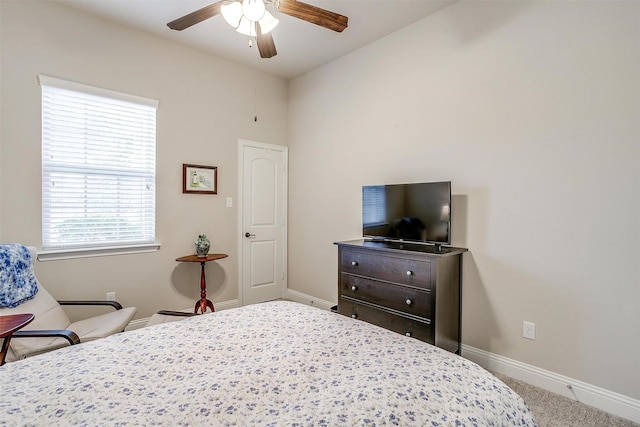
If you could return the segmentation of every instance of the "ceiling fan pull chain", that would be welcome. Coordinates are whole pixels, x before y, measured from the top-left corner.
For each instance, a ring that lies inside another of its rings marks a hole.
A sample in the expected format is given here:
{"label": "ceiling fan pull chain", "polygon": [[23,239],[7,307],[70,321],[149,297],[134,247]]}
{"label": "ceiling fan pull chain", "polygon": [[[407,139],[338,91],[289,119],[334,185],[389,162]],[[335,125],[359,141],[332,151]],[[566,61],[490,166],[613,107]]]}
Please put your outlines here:
{"label": "ceiling fan pull chain", "polygon": [[257,72],[258,71],[254,70],[254,122],[257,122],[258,120],[257,109]]}

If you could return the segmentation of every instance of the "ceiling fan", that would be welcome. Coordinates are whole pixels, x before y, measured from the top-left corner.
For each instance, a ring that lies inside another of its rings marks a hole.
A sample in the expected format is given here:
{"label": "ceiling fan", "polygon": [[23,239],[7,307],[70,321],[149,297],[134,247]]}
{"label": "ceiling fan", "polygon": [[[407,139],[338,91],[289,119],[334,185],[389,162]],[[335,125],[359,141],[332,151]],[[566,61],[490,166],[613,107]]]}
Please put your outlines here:
{"label": "ceiling fan", "polygon": [[278,12],[295,17],[337,32],[342,32],[348,26],[348,17],[296,0],[221,0],[168,23],[169,28],[180,31],[219,14],[222,14],[226,21],[240,33],[256,38],[259,52],[262,58],[271,58],[277,54],[271,31],[280,22],[267,11],[265,3],[273,5]]}

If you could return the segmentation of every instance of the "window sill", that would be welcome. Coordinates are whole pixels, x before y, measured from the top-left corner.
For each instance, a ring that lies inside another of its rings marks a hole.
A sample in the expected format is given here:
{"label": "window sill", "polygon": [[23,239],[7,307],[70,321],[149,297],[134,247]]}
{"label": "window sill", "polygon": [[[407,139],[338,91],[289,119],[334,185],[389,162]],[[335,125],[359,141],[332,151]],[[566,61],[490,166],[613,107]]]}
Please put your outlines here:
{"label": "window sill", "polygon": [[157,242],[152,244],[145,244],[121,246],[72,249],[49,250],[45,251],[39,251],[36,258],[41,262],[67,259],[109,256],[118,255],[142,253],[155,252],[159,250],[161,245]]}

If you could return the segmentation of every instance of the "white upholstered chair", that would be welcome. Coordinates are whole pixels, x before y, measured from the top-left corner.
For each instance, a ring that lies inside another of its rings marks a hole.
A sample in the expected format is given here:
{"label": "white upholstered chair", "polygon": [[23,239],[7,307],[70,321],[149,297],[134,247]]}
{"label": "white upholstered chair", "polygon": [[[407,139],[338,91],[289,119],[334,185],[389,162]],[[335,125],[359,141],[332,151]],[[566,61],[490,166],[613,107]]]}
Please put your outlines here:
{"label": "white upholstered chair", "polygon": [[[136,313],[136,307],[123,308],[120,304],[114,301],[56,301],[38,281],[38,291],[33,298],[13,308],[0,308],[0,315],[31,313],[35,315],[35,319],[24,328],[13,334],[6,357],[7,362],[13,361],[67,346],[102,338],[123,331]],[[61,305],[108,305],[116,309],[107,313],[72,323]],[[36,251],[34,247],[29,247],[32,260],[36,258]]]}

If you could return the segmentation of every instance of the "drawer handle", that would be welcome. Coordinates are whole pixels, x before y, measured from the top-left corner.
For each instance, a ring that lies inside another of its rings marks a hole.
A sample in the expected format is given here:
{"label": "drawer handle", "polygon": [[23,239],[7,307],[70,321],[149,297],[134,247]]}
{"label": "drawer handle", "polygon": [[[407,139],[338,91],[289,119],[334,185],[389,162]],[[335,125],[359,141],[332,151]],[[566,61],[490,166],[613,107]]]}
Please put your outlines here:
{"label": "drawer handle", "polygon": [[357,319],[357,313],[356,315],[355,313],[351,315],[351,318],[356,319]]}
{"label": "drawer handle", "polygon": [[407,305],[412,305],[412,303],[413,303],[411,299],[407,299],[406,302]]}
{"label": "drawer handle", "polygon": [[414,273],[410,270],[407,270],[406,275],[408,276],[412,276],[413,274]]}
{"label": "drawer handle", "polygon": [[355,267],[356,266],[359,264],[355,261],[353,261],[352,260],[351,265]]}
{"label": "drawer handle", "polygon": [[351,290],[354,291],[358,290],[356,289],[358,288],[354,285],[355,286],[351,286]]}
{"label": "drawer handle", "polygon": [[405,336],[410,337],[412,337],[412,332],[408,331],[410,332],[406,332],[405,335]]}

